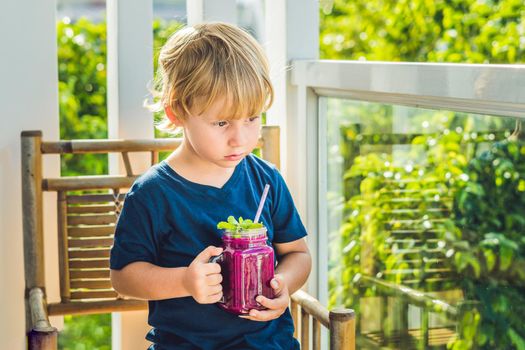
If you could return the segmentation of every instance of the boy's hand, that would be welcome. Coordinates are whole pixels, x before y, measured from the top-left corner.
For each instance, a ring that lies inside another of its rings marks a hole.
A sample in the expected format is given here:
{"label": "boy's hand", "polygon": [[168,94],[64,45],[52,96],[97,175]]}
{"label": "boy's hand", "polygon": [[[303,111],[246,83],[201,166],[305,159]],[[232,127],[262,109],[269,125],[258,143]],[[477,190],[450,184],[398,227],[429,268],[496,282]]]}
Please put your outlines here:
{"label": "boy's hand", "polygon": [[216,263],[210,263],[208,262],[211,257],[221,254],[224,249],[217,247],[209,246],[198,255],[187,268],[183,280],[183,284],[185,288],[196,301],[201,304],[210,304],[218,302],[222,297],[223,293],[221,284],[222,278],[220,265]]}
{"label": "boy's hand", "polygon": [[267,310],[250,310],[249,315],[241,315],[240,317],[254,321],[269,321],[280,317],[285,311],[289,305],[290,299],[288,289],[280,274],[275,275],[270,284],[274,291],[275,299],[270,299],[260,295],[256,299],[260,304],[267,308]]}

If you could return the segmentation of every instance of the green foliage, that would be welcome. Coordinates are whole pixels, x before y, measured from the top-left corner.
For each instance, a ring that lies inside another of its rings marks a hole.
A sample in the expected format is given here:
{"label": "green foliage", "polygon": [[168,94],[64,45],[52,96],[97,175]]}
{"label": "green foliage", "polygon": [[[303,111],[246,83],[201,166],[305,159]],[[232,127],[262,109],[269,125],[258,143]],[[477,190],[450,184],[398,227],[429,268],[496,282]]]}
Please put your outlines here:
{"label": "green foliage", "polygon": [[[106,59],[106,28],[105,23],[93,23],[86,19],[80,19],[76,22],[72,23],[61,21],[57,23],[59,87],[60,139],[66,139],[107,138]],[[81,156],[66,155],[62,157],[62,175],[102,174],[107,173],[107,155],[102,155],[89,154]]]}
{"label": "green foliage", "polygon": [[525,56],[525,46],[522,39],[525,26],[525,13],[522,0],[437,0],[413,0],[409,1],[363,0],[352,1],[335,0],[332,11],[328,13],[321,11],[321,57],[327,59],[340,59],[389,61],[488,63],[522,63]]}
{"label": "green foliage", "polygon": [[[462,334],[463,341],[467,341],[481,349],[508,348],[525,349],[525,328],[521,319],[525,312],[525,239],[523,235],[525,228],[525,142],[515,140],[496,143],[487,151],[470,161],[467,168],[465,180],[459,183],[454,205],[456,222],[460,230],[455,231],[455,235],[448,237],[448,245],[455,253],[452,262],[457,271],[463,273],[462,284],[466,299],[480,301],[476,311],[481,316],[475,331]],[[481,334],[490,336],[476,337]]]}
{"label": "green foliage", "polygon": [[60,334],[58,341],[59,349],[66,350],[107,350],[111,349],[111,314],[98,314],[100,315],[80,316],[76,316],[68,315],[64,316],[64,329]]}
{"label": "green foliage", "polygon": [[229,216],[226,221],[222,221],[217,224],[217,228],[225,230],[233,233],[234,237],[239,236],[241,232],[252,229],[257,229],[265,227],[262,223],[255,223],[250,219],[244,219],[240,216],[238,220],[233,216]]}

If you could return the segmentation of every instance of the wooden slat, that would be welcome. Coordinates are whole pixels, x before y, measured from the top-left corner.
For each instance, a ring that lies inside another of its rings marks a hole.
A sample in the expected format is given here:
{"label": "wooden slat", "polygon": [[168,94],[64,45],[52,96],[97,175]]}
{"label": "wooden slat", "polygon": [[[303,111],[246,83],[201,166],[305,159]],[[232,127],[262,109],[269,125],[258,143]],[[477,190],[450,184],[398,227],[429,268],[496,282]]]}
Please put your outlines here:
{"label": "wooden slat", "polygon": [[70,215],[67,217],[67,221],[68,225],[72,226],[77,225],[103,225],[112,224],[116,222],[117,218],[115,214],[100,214],[96,215],[78,215],[74,216]]}
{"label": "wooden slat", "polygon": [[[43,288],[45,284],[44,259],[43,210],[42,192],[40,184],[42,177],[42,157],[40,152],[42,135],[42,131],[22,131],[21,136],[22,178],[23,239],[24,243],[24,267],[26,287],[28,289],[35,287]],[[26,319],[29,323],[30,317],[26,314]],[[27,332],[31,327],[28,323]]]}
{"label": "wooden slat", "polygon": [[151,164],[152,166],[158,163],[159,161],[159,152],[157,151],[152,151],[151,154]]}
{"label": "wooden slat", "polygon": [[96,139],[86,140],[70,140],[54,142],[43,142],[41,146],[42,152],[48,154],[66,154],[71,153],[75,154],[88,153],[102,153],[121,152],[125,151],[132,152],[167,151],[174,150],[180,145],[181,138],[166,138],[164,139],[138,139],[130,140],[110,139],[94,140]]}
{"label": "wooden slat", "polygon": [[97,213],[109,213],[114,212],[115,208],[115,204],[109,204],[105,205],[96,205],[74,206],[69,206],[67,210],[69,214],[74,214]]}
{"label": "wooden slat", "polygon": [[115,225],[103,225],[105,226],[83,227],[72,227],[68,228],[68,233],[69,237],[75,238],[88,237],[95,237],[110,236],[114,234],[115,229]]}
{"label": "wooden slat", "polygon": [[101,299],[116,298],[118,294],[114,291],[83,291],[81,292],[71,292],[71,299],[77,299],[75,300],[82,299]]}
{"label": "wooden slat", "polygon": [[105,268],[109,269],[110,263],[109,265],[109,261],[108,257],[103,259],[99,259],[81,260],[71,260],[69,261],[70,273],[72,273],[72,269],[79,269],[100,268]]}
{"label": "wooden slat", "polygon": [[79,301],[75,301],[68,303],[52,303],[48,305],[48,311],[50,316],[76,314],[94,314],[114,312],[140,310],[147,310],[148,305],[146,300],[132,300],[119,300],[97,301],[87,301],[83,302]]}
{"label": "wooden slat", "polygon": [[57,195],[57,213],[58,225],[59,261],[60,290],[61,299],[64,303],[70,300],[70,294],[69,267],[68,263],[69,258],[68,251],[67,224],[67,210],[66,195],[64,191],[59,191]]}
{"label": "wooden slat", "polygon": [[68,240],[70,249],[71,248],[91,248],[104,247],[108,247],[113,245],[113,238],[98,238],[96,239],[70,239]]}
{"label": "wooden slat", "polygon": [[264,159],[274,164],[278,168],[280,168],[280,128],[277,126],[266,126],[261,129],[261,138],[260,142],[261,154]]}
{"label": "wooden slat", "polygon": [[[178,147],[183,139],[180,138],[161,138],[157,139],[136,139],[132,140],[106,139],[69,140],[50,142],[41,142],[40,149],[43,154],[64,154],[101,153],[124,152],[122,151],[133,152],[170,151],[172,151]],[[268,129],[279,128],[275,126],[263,126],[261,130],[263,134]],[[261,138],[258,144],[259,148],[262,143]]]}
{"label": "wooden slat", "polygon": [[137,176],[104,175],[99,175],[95,176],[80,176],[70,177],[52,178],[42,179],[42,190],[47,191],[60,191],[58,190],[68,191],[89,189],[122,188],[129,188],[137,178]]}
{"label": "wooden slat", "polygon": [[100,269],[98,270],[70,270],[70,278],[71,280],[78,279],[101,278],[110,278],[110,273],[109,269]]}
{"label": "wooden slat", "polygon": [[297,302],[296,301],[292,299],[290,304],[292,318],[294,326],[294,338],[298,339],[298,333],[299,329],[298,316],[299,307]]}
{"label": "wooden slat", "polygon": [[[94,194],[72,195],[68,195],[67,200],[68,204],[74,204],[97,203],[114,203],[115,199],[112,193],[101,193],[99,194]],[[125,198],[126,193],[120,193],[118,196],[118,200],[122,202]]]}
{"label": "wooden slat", "polygon": [[303,309],[301,309],[301,349],[310,349],[309,345],[310,337],[309,339],[310,321],[310,315]]}
{"label": "wooden slat", "polygon": [[122,156],[126,171],[126,175],[128,176],[132,176],[133,174],[132,168],[129,156],[129,154],[126,150],[126,152],[121,152]]}
{"label": "wooden slat", "polygon": [[315,319],[313,319],[312,330],[312,339],[313,347],[311,347],[315,350],[320,350],[321,348],[321,325],[319,321]]}
{"label": "wooden slat", "polygon": [[70,259],[74,259],[95,258],[109,258],[110,254],[110,250],[108,249],[92,249],[86,250],[88,249],[84,250],[71,250],[69,251],[69,255]]}
{"label": "wooden slat", "polygon": [[111,289],[112,287],[111,282],[108,278],[107,280],[75,280],[71,281],[71,288],[72,290],[85,288],[83,289]]}

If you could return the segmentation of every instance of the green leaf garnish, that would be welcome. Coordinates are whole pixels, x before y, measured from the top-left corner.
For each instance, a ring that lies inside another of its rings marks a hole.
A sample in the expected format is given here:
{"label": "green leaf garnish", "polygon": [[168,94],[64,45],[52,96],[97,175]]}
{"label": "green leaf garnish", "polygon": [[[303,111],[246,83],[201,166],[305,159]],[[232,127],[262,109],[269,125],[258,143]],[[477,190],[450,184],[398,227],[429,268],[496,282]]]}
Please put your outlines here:
{"label": "green leaf garnish", "polygon": [[265,226],[261,223],[255,223],[250,219],[243,219],[241,216],[237,221],[234,216],[229,216],[227,221],[222,221],[217,224],[217,228],[220,229],[229,231],[233,233],[235,238],[240,232],[252,229],[262,228]]}

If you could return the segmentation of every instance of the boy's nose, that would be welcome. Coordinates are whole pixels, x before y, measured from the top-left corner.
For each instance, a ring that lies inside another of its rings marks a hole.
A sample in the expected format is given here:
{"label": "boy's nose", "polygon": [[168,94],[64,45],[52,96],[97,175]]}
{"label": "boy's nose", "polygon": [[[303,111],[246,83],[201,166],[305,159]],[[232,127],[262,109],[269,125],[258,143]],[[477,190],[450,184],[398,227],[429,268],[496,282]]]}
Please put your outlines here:
{"label": "boy's nose", "polygon": [[229,145],[233,147],[241,146],[245,144],[247,139],[246,131],[245,130],[244,131],[242,126],[238,126],[233,128],[229,138]]}

